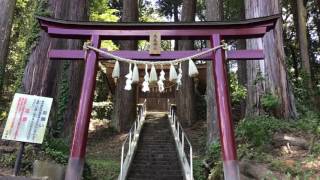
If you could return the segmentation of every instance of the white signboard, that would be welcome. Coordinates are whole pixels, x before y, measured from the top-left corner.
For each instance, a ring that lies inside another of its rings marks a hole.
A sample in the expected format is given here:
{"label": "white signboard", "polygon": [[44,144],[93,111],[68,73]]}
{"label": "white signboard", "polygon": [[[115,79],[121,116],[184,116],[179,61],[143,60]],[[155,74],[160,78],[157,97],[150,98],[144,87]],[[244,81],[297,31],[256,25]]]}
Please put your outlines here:
{"label": "white signboard", "polygon": [[23,142],[35,143],[42,144],[44,136],[51,107],[53,99],[51,98],[29,95],[16,93],[13,100],[9,114],[3,134],[1,139],[18,141]]}

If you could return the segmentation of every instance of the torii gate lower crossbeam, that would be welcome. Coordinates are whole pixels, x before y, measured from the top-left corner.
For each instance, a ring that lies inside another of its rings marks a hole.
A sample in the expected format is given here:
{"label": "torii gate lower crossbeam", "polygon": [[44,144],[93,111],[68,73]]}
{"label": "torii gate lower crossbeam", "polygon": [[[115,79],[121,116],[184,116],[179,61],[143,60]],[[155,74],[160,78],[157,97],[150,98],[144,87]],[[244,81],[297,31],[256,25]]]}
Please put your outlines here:
{"label": "torii gate lower crossbeam", "polygon": [[[115,23],[72,22],[40,17],[38,17],[41,26],[51,37],[66,38],[71,38],[91,40],[92,46],[100,49],[101,40],[128,39],[148,39],[150,32],[161,32],[163,39],[179,39],[183,38],[211,40],[212,47],[220,45],[222,39],[241,38],[256,38],[263,37],[265,33],[274,28],[276,22],[280,15],[276,15],[267,17],[237,22],[209,22],[187,23],[141,23],[137,24]],[[49,50],[49,58],[56,59],[85,60],[85,69],[79,105],[73,139],[72,147],[70,155],[65,180],[80,180],[84,163],[90,117],[91,114],[98,60],[107,60],[101,57],[95,52],[89,49],[85,57],[84,51],[74,50]],[[223,158],[224,175],[226,180],[240,180],[232,118],[231,117],[231,108],[228,88],[225,51],[222,49],[218,49],[212,54],[213,66],[215,85],[215,93],[217,105],[217,109]],[[154,57],[148,55],[144,52],[137,52],[119,51],[115,53],[119,56],[126,56],[127,58],[153,60],[164,59],[168,60],[175,59],[192,52],[191,51],[175,52],[165,52],[164,55]],[[245,60],[264,59],[262,50],[243,50],[237,51],[227,52],[229,59]],[[207,55],[204,59],[208,60]]]}

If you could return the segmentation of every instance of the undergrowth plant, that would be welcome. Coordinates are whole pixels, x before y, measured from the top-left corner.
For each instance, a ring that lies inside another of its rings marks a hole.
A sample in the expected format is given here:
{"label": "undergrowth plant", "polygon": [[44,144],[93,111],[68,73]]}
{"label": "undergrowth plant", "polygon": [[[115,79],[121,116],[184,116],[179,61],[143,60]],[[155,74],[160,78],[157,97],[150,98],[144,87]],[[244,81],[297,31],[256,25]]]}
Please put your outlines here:
{"label": "undergrowth plant", "polygon": [[252,145],[253,146],[260,147],[267,144],[271,142],[272,138],[272,136],[275,132],[288,128],[288,122],[281,120],[278,119],[271,116],[259,116],[257,117],[252,117],[246,118],[239,122],[239,123],[236,129],[236,134],[238,139],[244,143],[247,143]]}
{"label": "undergrowth plant", "polygon": [[268,112],[268,111],[272,111],[279,107],[280,104],[279,97],[271,93],[267,93],[263,95],[261,99],[261,103],[260,101],[262,107]]}
{"label": "undergrowth plant", "polygon": [[231,72],[229,73],[230,89],[230,94],[232,102],[233,103],[239,103],[245,99],[247,95],[247,90],[244,86],[240,84],[237,78],[237,76],[235,72]]}

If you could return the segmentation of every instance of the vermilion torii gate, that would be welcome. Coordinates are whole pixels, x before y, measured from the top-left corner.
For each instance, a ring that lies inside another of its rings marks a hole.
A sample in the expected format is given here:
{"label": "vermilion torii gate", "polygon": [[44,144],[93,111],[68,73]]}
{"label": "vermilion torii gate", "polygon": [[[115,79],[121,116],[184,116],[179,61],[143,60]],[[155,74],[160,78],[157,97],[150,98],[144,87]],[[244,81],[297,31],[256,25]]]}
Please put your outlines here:
{"label": "vermilion torii gate", "polygon": [[[211,40],[212,47],[220,46],[222,40],[234,39],[261,38],[269,31],[273,29],[280,15],[273,16],[265,17],[236,22],[206,22],[184,23],[110,23],[88,22],[78,22],[66,21],[42,17],[38,17],[42,29],[46,31],[50,37],[57,38],[77,39],[90,40],[93,47],[100,48],[101,40],[148,40],[151,32],[160,32],[162,39],[190,39]],[[236,147],[234,136],[233,123],[231,117],[231,108],[227,81],[226,60],[253,60],[264,59],[264,55],[263,50],[242,50],[228,51],[226,59],[224,50],[221,48],[211,53],[198,58],[202,60],[213,60],[213,64],[215,84],[216,89],[215,93],[217,106],[217,110],[219,121],[225,179],[239,179],[239,169],[237,160]],[[80,99],[73,138],[71,153],[69,159],[66,176],[66,180],[77,180],[81,178],[85,155],[90,117],[93,99],[98,61],[109,59],[100,56],[94,51],[89,49],[87,54],[82,50],[57,50],[53,49],[48,52],[49,58],[54,59],[85,60],[85,69]],[[180,51],[162,52],[160,56],[151,56],[148,52],[128,51],[116,51],[111,53],[121,57],[140,60],[171,60],[185,57],[196,53],[199,51]]]}

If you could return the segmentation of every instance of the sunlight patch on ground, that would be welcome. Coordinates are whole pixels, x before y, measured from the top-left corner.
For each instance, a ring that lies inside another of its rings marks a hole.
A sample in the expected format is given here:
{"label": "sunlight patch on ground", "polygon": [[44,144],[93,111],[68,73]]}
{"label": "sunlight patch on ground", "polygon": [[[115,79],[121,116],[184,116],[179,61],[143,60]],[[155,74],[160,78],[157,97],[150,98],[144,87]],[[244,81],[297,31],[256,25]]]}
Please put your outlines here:
{"label": "sunlight patch on ground", "polygon": [[307,169],[311,169],[318,170],[320,169],[320,155],[319,157],[311,160],[306,160],[302,162],[302,167]]}
{"label": "sunlight patch on ground", "polygon": [[99,119],[91,119],[90,121],[89,128],[89,132],[91,132],[95,131],[100,128],[108,128],[110,125],[111,121],[106,119],[101,120]]}

